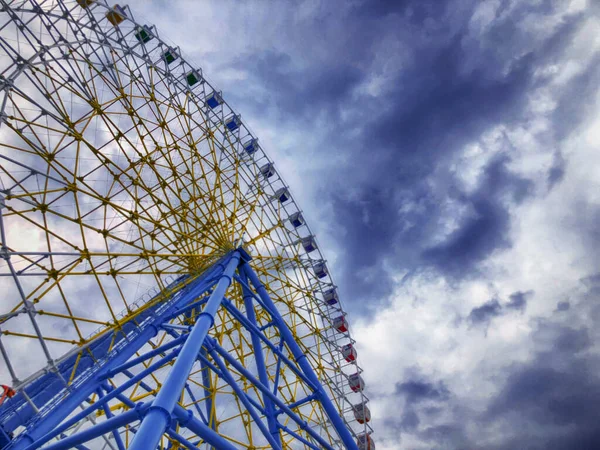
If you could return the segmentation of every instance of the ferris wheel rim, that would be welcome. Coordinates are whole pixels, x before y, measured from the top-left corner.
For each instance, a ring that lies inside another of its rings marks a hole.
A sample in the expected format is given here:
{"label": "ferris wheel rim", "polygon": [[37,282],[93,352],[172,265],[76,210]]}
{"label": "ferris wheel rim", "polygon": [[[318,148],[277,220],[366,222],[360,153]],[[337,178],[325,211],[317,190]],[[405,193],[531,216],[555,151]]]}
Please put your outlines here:
{"label": "ferris wheel rim", "polygon": [[[293,194],[289,191],[288,186],[283,180],[280,173],[277,173],[277,177],[281,180],[289,196],[289,205],[291,205],[293,210],[302,213],[295,200]],[[305,220],[303,226],[305,226],[308,232],[308,236],[312,238],[316,243],[317,239]],[[316,249],[318,255],[317,259],[326,265],[326,261],[323,257],[321,250],[317,244]],[[227,107],[229,114],[239,117],[223,98],[223,108]],[[137,27],[144,26],[134,20],[133,15],[129,9],[129,14],[127,18],[129,20]],[[262,147],[258,150],[262,152],[263,156],[269,164],[274,164]],[[168,44],[161,39],[155,27],[153,37],[163,44],[168,46]],[[254,137],[255,135],[247,126],[245,122],[241,122],[240,126],[245,128],[248,135]],[[111,9],[104,1],[95,3],[95,5],[108,9]],[[218,92],[208,80],[204,79],[204,81],[210,88],[212,92]],[[331,280],[331,286],[336,287],[330,271],[328,271],[328,275]],[[289,242],[292,242],[291,235],[285,227],[281,227],[288,232],[286,235]],[[253,156],[250,160],[251,164],[254,164],[255,168],[259,169]],[[184,60],[183,55],[181,55],[182,63],[184,62],[191,67],[195,67]],[[338,311],[345,314],[340,302]],[[22,75],[20,72],[17,77],[13,80],[13,84]],[[8,85],[4,85],[0,91],[3,91],[9,87]],[[195,97],[198,103],[200,104],[202,100],[198,97]],[[309,268],[303,265],[301,266],[306,272]],[[77,7],[76,2],[73,2],[75,8]],[[141,58],[146,59],[147,54]],[[312,257],[308,260],[313,261]],[[360,370],[357,365],[357,370]],[[196,95],[192,92],[194,96]]]}

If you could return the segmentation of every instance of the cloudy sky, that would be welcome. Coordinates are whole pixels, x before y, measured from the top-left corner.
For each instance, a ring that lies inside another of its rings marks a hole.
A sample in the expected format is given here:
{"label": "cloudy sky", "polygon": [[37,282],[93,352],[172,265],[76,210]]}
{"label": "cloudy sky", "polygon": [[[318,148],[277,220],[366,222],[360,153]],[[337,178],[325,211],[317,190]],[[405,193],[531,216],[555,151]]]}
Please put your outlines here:
{"label": "cloudy sky", "polygon": [[595,0],[555,0],[247,1],[128,1],[135,15],[153,24],[198,64],[260,139],[294,193],[328,258],[349,315],[369,390],[377,449],[600,449],[600,429],[596,419],[600,395],[600,335],[596,325],[600,317],[600,188],[600,4]]}

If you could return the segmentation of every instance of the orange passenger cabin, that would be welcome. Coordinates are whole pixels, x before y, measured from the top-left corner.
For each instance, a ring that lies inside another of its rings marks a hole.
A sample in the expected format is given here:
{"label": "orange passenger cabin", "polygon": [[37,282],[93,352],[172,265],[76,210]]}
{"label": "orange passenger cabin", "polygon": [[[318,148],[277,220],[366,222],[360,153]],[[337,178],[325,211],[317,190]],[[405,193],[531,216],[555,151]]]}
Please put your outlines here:
{"label": "orange passenger cabin", "polygon": [[124,21],[126,17],[125,9],[117,4],[112,7],[114,8],[109,9],[106,15],[107,20],[115,27]]}

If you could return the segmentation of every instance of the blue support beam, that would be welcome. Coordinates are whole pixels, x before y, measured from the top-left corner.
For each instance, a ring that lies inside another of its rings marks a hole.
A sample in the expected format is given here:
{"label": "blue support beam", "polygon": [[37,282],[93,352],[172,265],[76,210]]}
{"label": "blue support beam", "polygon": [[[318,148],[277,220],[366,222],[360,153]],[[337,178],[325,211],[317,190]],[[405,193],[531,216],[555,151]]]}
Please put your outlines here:
{"label": "blue support beam", "polygon": [[[173,415],[180,425],[188,429],[193,432],[208,444],[213,446],[219,450],[238,450],[236,447],[202,422],[193,416],[193,412],[184,408],[178,404],[176,404],[173,411]],[[127,397],[120,393],[117,398],[130,408],[134,408],[136,405]]]}
{"label": "blue support beam", "polygon": [[[171,303],[159,305],[124,342],[91,377],[78,384],[52,412],[38,420],[38,427],[30,427],[14,441],[11,450],[34,450],[48,443],[97,410],[104,409],[106,420],[45,447],[54,450],[85,447],[84,443],[111,432],[119,450],[126,450],[119,428],[131,429],[131,422],[141,420],[129,449],[134,450],[156,449],[165,434],[185,448],[196,448],[197,442],[193,443],[173,428],[175,423],[188,429],[217,450],[235,450],[235,446],[217,433],[214,414],[210,370],[230,385],[272,448],[281,450],[284,432],[310,447],[333,450],[330,444],[297,413],[292,410],[312,401],[319,401],[347,449],[358,450],[356,443],[289,329],[259,279],[247,262],[250,258],[239,248],[179,291],[172,293]],[[208,335],[221,305],[249,332],[256,365],[256,375],[252,373]],[[277,394],[278,379],[282,363],[287,365],[313,393],[291,404],[286,404]],[[154,401],[136,406],[125,394],[134,384],[149,392],[156,391],[143,380],[175,359]],[[187,380],[196,361],[200,361],[202,381],[205,389],[206,418]],[[224,297],[234,278],[242,288],[245,313],[237,309],[234,303]],[[172,335],[174,339],[137,357],[137,352],[156,335],[160,329]],[[270,349],[277,358],[275,384],[271,384],[262,346]],[[259,399],[251,397],[238,385],[231,370],[240,374],[259,390]],[[188,393],[201,419],[178,403],[184,390]],[[131,409],[114,416],[109,407],[111,399],[118,399]],[[192,326],[173,325],[167,323],[183,314],[196,318]],[[269,323],[261,328],[256,316],[255,305],[270,313]],[[280,343],[273,343],[265,335],[264,330],[272,326],[277,327],[281,337]],[[73,410],[85,402],[94,391],[98,392],[99,399],[79,413]],[[285,413],[299,428],[291,429],[278,422],[277,416]],[[125,374],[129,379],[113,387],[108,383],[116,374]],[[295,361],[283,354],[284,344],[288,347]],[[146,368],[139,365],[155,357],[159,358]],[[134,375],[128,370],[136,366],[140,372]],[[201,298],[208,291],[211,295]],[[237,268],[240,276],[234,275]]]}
{"label": "blue support beam", "polygon": [[213,352],[216,352],[220,355],[242,375],[264,394],[268,396],[277,406],[303,429],[325,448],[329,450],[333,450],[331,446],[317,433],[308,427],[307,423],[295,413],[280,399],[274,394],[258,380],[234,358],[213,339],[209,337],[207,340],[207,344],[213,348]]}
{"label": "blue support beam", "polygon": [[170,430],[167,430],[167,434],[178,442],[183,446],[189,450],[197,450],[197,448],[194,444],[189,441],[172,429],[168,429]]}
{"label": "blue support beam", "polygon": [[223,302],[225,307],[246,329],[260,338],[278,357],[282,361],[293,371],[295,375],[308,385],[312,387],[312,383],[300,369],[281,352],[282,346],[283,345],[277,346],[267,339],[263,333],[255,326],[234,306],[232,302],[225,298]]}
{"label": "blue support beam", "polygon": [[[119,450],[126,450],[125,446],[123,442],[119,433],[118,429],[112,429],[112,433],[116,443]],[[103,404],[103,409],[108,420],[114,416],[107,402]],[[99,398],[101,399],[105,396],[102,388],[98,388],[97,391]]]}
{"label": "blue support beam", "polygon": [[[280,370],[282,359],[281,357],[278,357],[276,364],[276,368],[275,373],[276,373],[275,378],[273,385],[273,392],[276,396],[279,385],[280,371]],[[278,346],[277,347],[278,351],[281,352],[284,344],[283,339],[281,339]]]}
{"label": "blue support beam", "polygon": [[257,425],[269,443],[273,448],[278,450],[281,449],[281,445],[280,441],[272,436],[268,428],[266,428],[261,419],[251,404],[244,391],[238,386],[233,377],[222,360],[214,349],[214,344],[208,350],[220,370],[224,380],[232,387],[237,396],[253,419],[255,424]]}
{"label": "blue support beam", "polygon": [[73,448],[78,445],[101,436],[106,433],[111,432],[115,430],[139,419],[150,406],[150,404],[143,404],[126,412],[122,413],[85,430],[61,440],[46,447],[45,450],[65,450]]}
{"label": "blue support beam", "polygon": [[320,450],[320,448],[315,445],[304,438],[287,427],[285,425],[279,424],[278,426],[286,433],[290,434],[292,436],[310,448],[314,449],[315,450]]}
{"label": "blue support beam", "polygon": [[200,417],[204,423],[208,424],[208,421],[204,415],[198,404],[198,402],[193,392],[188,383],[187,382],[185,388],[193,403],[195,408],[200,416]]}
{"label": "blue support beam", "polygon": [[111,378],[115,375],[122,372],[143,362],[170,349],[179,345],[187,338],[187,335],[182,335],[171,341],[165,344],[142,355],[116,367],[106,372],[103,378]]}
{"label": "blue support beam", "polygon": [[[17,414],[13,414],[3,425],[5,429],[12,430],[21,425],[26,426],[26,430],[17,436],[12,442],[11,450],[37,449],[40,445],[61,434],[64,429],[63,421],[97,389],[110,370],[124,364],[145,344],[157,334],[159,325],[172,315],[174,310],[185,306],[192,300],[196,300],[212,286],[212,280],[221,273],[216,265],[195,280],[177,290],[172,292],[170,303],[156,305],[160,311],[158,315],[151,311],[155,319],[145,324],[143,328],[136,328],[132,324],[129,329],[133,334],[126,336],[122,333],[115,332],[108,335],[109,341],[112,335],[115,342],[126,342],[110,358],[106,364],[92,376],[82,382],[78,383],[77,389],[72,389],[57,405],[53,405],[51,413],[36,417],[34,421],[28,420],[34,415],[31,411],[32,407],[25,402]],[[56,390],[44,395],[50,399],[61,392]],[[26,391],[33,388],[25,387]],[[65,389],[63,384],[59,389]],[[41,389],[36,384],[35,389]],[[56,389],[54,384],[51,389]]]}
{"label": "blue support beam", "polygon": [[[313,394],[310,395],[302,399],[288,405],[286,406],[290,409],[293,409],[303,405],[317,399],[317,395],[313,393]],[[281,410],[277,410],[274,412],[278,415],[283,413],[285,411]]]}
{"label": "blue support beam", "polygon": [[144,450],[155,448],[169,425],[173,411],[209,330],[214,323],[214,318],[222,302],[225,292],[231,283],[234,272],[238,266],[241,256],[239,251],[235,251],[231,256],[223,273],[202,312],[198,317],[194,326],[182,348],[180,353],[159,392],[152,406],[144,418],[130,446],[130,450]]}
{"label": "blue support beam", "polygon": [[244,263],[241,267],[254,287],[262,302],[270,313],[279,330],[282,337],[302,370],[316,388],[316,393],[321,404],[332,424],[345,446],[350,450],[358,450],[357,444],[335,406],[325,391],[313,369],[306,357],[269,295],[266,289],[256,274],[248,263]]}
{"label": "blue support beam", "polygon": [[[251,333],[251,340],[254,353],[256,366],[259,379],[264,386],[268,388],[270,384],[268,374],[266,369],[262,347],[262,343],[257,333]],[[246,315],[250,323],[257,327],[258,325],[254,308],[253,295],[247,285],[247,277],[243,268],[240,268],[239,273],[241,279],[246,283],[242,285],[243,300],[245,305]],[[281,445],[281,438],[277,421],[277,417],[274,411],[273,403],[269,397],[263,394],[263,402],[265,406],[265,413],[269,430],[275,441]]]}
{"label": "blue support beam", "polygon": [[53,429],[49,432],[43,435],[30,445],[25,448],[28,450],[35,450],[45,443],[49,441],[92,413],[100,408],[106,403],[138,382],[177,356],[179,349],[175,349],[169,354],[159,360],[121,385],[87,408]]}
{"label": "blue support beam", "polygon": [[179,405],[176,405],[174,409],[173,413],[179,424],[193,432],[204,440],[205,442],[219,450],[238,450],[238,448],[233,445],[213,430],[196,418],[193,415],[191,411],[187,410]]}
{"label": "blue support beam", "polygon": [[212,384],[210,375],[209,370],[209,364],[207,364],[207,354],[204,346],[201,350],[201,355],[200,362],[201,366],[202,382],[204,390],[205,398],[206,398],[205,403],[207,423],[213,430],[216,430],[216,417],[213,417],[212,412],[213,407],[212,404],[213,403],[212,396]]}

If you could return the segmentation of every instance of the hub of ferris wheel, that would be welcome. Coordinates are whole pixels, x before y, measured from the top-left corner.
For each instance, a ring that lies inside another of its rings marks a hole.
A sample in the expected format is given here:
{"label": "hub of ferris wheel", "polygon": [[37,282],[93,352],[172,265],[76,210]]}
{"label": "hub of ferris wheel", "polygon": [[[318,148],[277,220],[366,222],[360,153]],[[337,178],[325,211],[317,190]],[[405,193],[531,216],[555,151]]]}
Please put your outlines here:
{"label": "hub of ferris wheel", "polygon": [[350,328],[333,280],[316,240],[289,190],[255,136],[198,67],[188,62],[179,48],[162,40],[156,27],[136,21],[130,8],[95,0],[0,0],[0,289],[3,293],[0,314],[0,450],[67,449],[164,449],[187,448],[245,449],[276,448],[374,449],[368,400]]}

